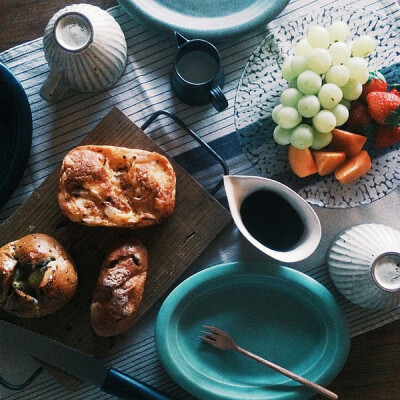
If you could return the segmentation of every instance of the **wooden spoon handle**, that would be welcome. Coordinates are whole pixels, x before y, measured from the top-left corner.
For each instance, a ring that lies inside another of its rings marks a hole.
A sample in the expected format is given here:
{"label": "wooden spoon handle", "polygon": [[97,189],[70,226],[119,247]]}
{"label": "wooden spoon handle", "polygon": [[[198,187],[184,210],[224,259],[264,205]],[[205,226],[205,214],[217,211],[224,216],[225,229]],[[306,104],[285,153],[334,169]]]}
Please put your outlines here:
{"label": "wooden spoon handle", "polygon": [[286,376],[302,384],[307,387],[311,388],[318,393],[328,398],[333,400],[337,400],[338,396],[334,393],[327,389],[296,374],[284,368],[250,352],[238,346],[237,347],[237,351],[265,365]]}

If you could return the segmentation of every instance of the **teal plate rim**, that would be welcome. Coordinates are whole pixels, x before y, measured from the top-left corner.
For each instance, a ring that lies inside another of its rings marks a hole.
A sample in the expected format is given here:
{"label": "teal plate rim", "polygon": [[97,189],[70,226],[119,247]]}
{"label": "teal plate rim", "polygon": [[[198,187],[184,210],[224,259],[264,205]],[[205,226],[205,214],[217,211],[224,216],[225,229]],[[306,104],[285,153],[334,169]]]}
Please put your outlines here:
{"label": "teal plate rim", "polygon": [[[200,5],[199,13],[204,14],[198,17],[192,3],[186,0],[178,2],[180,8],[168,6],[169,1],[165,0],[116,0],[131,16],[139,21],[144,21],[149,24],[165,30],[176,31],[191,38],[199,38],[211,40],[218,40],[245,34],[253,30],[264,23],[270,22],[283,11],[288,4],[290,0],[272,1],[274,0],[248,0],[244,3],[238,2],[234,2],[230,5],[226,2],[231,9],[224,9],[218,10],[218,3],[213,2],[212,15],[207,15],[207,7]],[[187,8],[185,12],[185,3]]]}
{"label": "teal plate rim", "polygon": [[[271,357],[258,353],[267,358],[301,375],[322,385],[328,385],[341,370],[347,358],[350,347],[350,333],[347,319],[333,295],[325,287],[309,276],[292,268],[260,262],[246,262],[238,261],[212,266],[189,277],[174,289],[163,303],[157,317],[155,328],[155,342],[157,351],[162,364],[173,380],[188,392],[200,399],[215,400],[259,400],[264,399],[295,400],[306,399],[315,395],[313,391],[239,354],[216,349],[204,343],[198,338],[204,324],[220,324],[220,328],[228,330],[241,346],[257,353],[254,349],[254,335],[266,332],[264,341],[269,344],[279,342],[279,347],[287,339],[289,346],[273,349]],[[267,302],[271,302],[272,315],[283,315],[288,312],[288,318],[299,318],[297,328],[293,324],[294,337],[289,334],[284,325],[273,328],[273,320],[258,321],[255,329],[247,324],[243,330],[238,323],[229,326],[227,319],[236,320],[243,318],[248,322],[252,312],[264,306],[259,293],[265,293]],[[209,312],[203,308],[211,308],[218,303],[218,296],[223,296],[225,292],[232,296],[232,305],[239,305],[240,311],[233,309],[223,316],[215,309]],[[245,345],[242,339],[246,336],[252,338]],[[267,339],[269,329],[274,337]],[[263,341],[258,341],[258,346],[263,346]],[[283,309],[278,308],[283,301]]]}
{"label": "teal plate rim", "polygon": [[0,141],[0,208],[4,206],[13,193],[22,177],[29,158],[32,142],[32,116],[29,102],[26,94],[21,84],[9,68],[0,62],[0,87],[2,91],[0,95],[0,107],[2,108],[0,114],[0,132],[1,136]]}

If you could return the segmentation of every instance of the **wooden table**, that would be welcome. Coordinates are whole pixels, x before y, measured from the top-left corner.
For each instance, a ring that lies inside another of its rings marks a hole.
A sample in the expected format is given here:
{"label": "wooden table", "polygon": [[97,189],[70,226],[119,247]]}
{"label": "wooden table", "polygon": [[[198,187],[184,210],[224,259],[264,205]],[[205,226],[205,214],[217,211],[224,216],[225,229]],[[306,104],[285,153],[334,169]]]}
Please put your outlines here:
{"label": "wooden table", "polygon": [[[346,400],[395,400],[400,398],[400,320],[368,333],[356,337],[352,340],[349,358],[343,370],[329,388],[339,394],[339,398]],[[35,0],[1,0],[0,7],[0,52],[19,44],[42,36],[45,27],[50,17],[61,8],[69,4],[73,4],[77,2],[66,0]],[[97,5],[104,9],[108,8],[117,4],[115,0],[86,0],[86,3]]]}

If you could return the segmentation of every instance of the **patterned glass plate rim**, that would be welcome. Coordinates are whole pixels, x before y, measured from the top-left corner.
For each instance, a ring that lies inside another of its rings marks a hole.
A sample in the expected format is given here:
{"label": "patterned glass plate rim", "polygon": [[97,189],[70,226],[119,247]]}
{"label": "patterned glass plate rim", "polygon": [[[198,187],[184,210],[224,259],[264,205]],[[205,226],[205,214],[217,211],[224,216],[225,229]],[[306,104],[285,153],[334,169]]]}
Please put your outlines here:
{"label": "patterned glass plate rim", "polygon": [[273,141],[272,134],[275,125],[271,117],[272,110],[279,102],[280,93],[289,84],[283,79],[280,68],[284,58],[293,53],[292,45],[302,38],[309,26],[318,24],[329,25],[332,21],[341,19],[349,24],[350,32],[349,38],[367,33],[377,40],[377,50],[368,59],[370,69],[379,69],[390,83],[398,83],[400,72],[400,51],[396,46],[400,31],[399,25],[394,22],[392,18],[367,9],[348,7],[339,8],[331,7],[323,9],[319,12],[305,15],[273,28],[250,57],[244,69],[236,91],[234,116],[237,135],[242,148],[252,164],[262,176],[275,179],[287,185],[297,192],[311,204],[328,208],[347,208],[369,203],[385,196],[400,185],[400,144],[381,150],[372,149],[370,139],[366,145],[373,164],[370,172],[356,182],[348,185],[342,185],[331,175],[325,177],[313,176],[301,179],[294,175],[287,162],[287,147],[278,145]]}

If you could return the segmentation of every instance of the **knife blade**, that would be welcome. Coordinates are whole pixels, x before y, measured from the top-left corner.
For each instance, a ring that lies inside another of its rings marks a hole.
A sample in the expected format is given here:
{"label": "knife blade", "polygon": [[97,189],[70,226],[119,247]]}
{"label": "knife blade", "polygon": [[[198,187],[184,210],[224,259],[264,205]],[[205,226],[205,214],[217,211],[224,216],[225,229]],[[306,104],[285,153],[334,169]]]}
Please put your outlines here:
{"label": "knife blade", "polygon": [[31,356],[47,363],[100,388],[103,392],[128,400],[174,400],[166,394],[124,373],[113,368],[107,367],[106,362],[99,358],[84,353],[57,341],[34,332],[5,321],[0,319],[0,348],[2,347],[1,342],[3,338],[11,336],[13,341],[17,342],[21,349]]}

